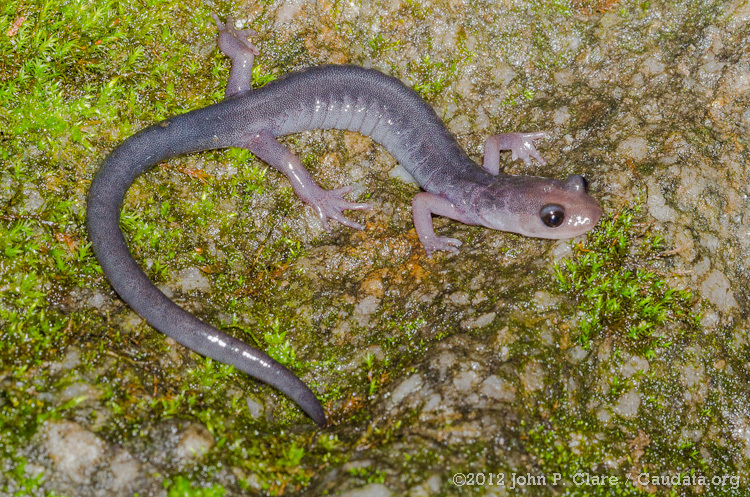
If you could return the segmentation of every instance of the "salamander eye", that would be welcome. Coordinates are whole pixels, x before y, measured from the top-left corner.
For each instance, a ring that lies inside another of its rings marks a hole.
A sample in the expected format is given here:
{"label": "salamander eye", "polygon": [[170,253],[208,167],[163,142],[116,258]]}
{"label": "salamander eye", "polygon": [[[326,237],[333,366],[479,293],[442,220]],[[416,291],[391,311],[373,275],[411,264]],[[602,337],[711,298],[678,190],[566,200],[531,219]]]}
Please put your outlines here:
{"label": "salamander eye", "polygon": [[554,228],[559,227],[563,223],[565,216],[565,212],[563,207],[557,204],[548,204],[543,207],[540,212],[540,217],[542,221],[547,227]]}

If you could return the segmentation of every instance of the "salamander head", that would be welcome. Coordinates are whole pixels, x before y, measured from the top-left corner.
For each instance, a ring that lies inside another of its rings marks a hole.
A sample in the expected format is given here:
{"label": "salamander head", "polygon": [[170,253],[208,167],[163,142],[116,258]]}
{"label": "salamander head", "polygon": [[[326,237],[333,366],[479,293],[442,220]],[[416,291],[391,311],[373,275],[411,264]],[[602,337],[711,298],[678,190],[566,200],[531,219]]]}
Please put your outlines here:
{"label": "salamander head", "polygon": [[602,214],[602,210],[593,198],[587,194],[587,182],[581,175],[572,175],[563,181],[553,179],[530,177],[500,177],[497,182],[481,192],[476,204],[476,213],[485,227],[518,233],[527,236],[552,239],[563,239],[575,237],[588,231],[596,225]]}

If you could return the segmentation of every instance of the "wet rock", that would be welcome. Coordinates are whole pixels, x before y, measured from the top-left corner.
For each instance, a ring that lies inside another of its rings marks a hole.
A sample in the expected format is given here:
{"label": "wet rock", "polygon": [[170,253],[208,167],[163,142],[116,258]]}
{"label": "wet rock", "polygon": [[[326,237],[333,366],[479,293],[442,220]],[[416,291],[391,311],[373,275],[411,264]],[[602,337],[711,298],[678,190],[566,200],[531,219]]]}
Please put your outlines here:
{"label": "wet rock", "polygon": [[394,494],[383,484],[373,483],[357,489],[352,490],[339,494],[342,497],[390,497]]}
{"label": "wet rock", "polygon": [[62,371],[69,371],[75,369],[80,364],[81,358],[81,353],[79,349],[71,346],[66,352],[63,358],[60,362],[51,363],[48,368],[52,374],[56,374]]}
{"label": "wet rock", "polygon": [[142,464],[133,458],[131,454],[124,450],[119,450],[110,462],[109,470],[112,476],[106,487],[116,494],[120,493],[125,494],[143,486]]}
{"label": "wet rock", "polygon": [[380,303],[380,299],[373,295],[370,295],[359,301],[355,307],[353,317],[359,326],[365,326],[370,320],[371,316],[377,309]]}
{"label": "wet rock", "polygon": [[82,484],[90,481],[92,476],[96,471],[99,464],[103,462],[105,456],[106,444],[93,433],[88,431],[78,424],[69,421],[49,422],[44,431],[44,447],[54,464],[55,470],[74,483]]}
{"label": "wet rock", "polygon": [[567,355],[570,361],[575,364],[579,363],[583,360],[588,356],[589,352],[582,347],[577,345],[567,350]]}
{"label": "wet rock", "polygon": [[632,390],[621,395],[617,402],[612,409],[615,414],[627,418],[634,417],[637,413],[641,403],[641,394],[636,390]]}
{"label": "wet rock", "polygon": [[744,457],[750,458],[750,419],[746,414],[735,412],[737,413],[724,413],[725,417],[728,421],[731,427],[731,434],[733,439],[741,443],[743,447]]}
{"label": "wet rock", "polygon": [[541,364],[534,362],[530,362],[525,368],[521,377],[521,381],[524,389],[531,391],[539,390],[544,387],[544,370]]}
{"label": "wet rock", "polygon": [[182,434],[178,443],[174,450],[174,454],[177,459],[183,461],[189,461],[195,459],[199,459],[212,448],[215,442],[209,431],[202,425],[191,424]]}
{"label": "wet rock", "polygon": [[622,376],[626,378],[629,378],[637,373],[644,374],[648,372],[650,366],[647,359],[639,356],[631,356],[620,368]]}
{"label": "wet rock", "polygon": [[481,328],[488,325],[492,323],[495,318],[497,314],[495,312],[491,312],[482,315],[475,318],[466,320],[461,323],[462,328],[472,330],[470,329]]}
{"label": "wet rock", "polygon": [[481,393],[492,399],[501,401],[512,402],[515,400],[515,387],[511,384],[495,375],[492,375],[484,380],[481,387]]}
{"label": "wet rock", "polygon": [[478,382],[479,376],[475,371],[470,370],[458,373],[453,379],[453,384],[457,391],[461,393],[467,394],[473,391],[474,385]]}
{"label": "wet rock", "polygon": [[403,381],[392,393],[390,397],[393,404],[398,404],[404,401],[408,396],[412,395],[422,387],[422,380],[421,375],[415,374]]}
{"label": "wet rock", "polygon": [[734,297],[730,282],[723,273],[714,269],[703,282],[701,286],[701,293],[713,304],[720,310],[724,311],[728,311],[737,307],[737,303]]}
{"label": "wet rock", "polygon": [[262,404],[255,399],[247,395],[246,399],[246,403],[249,412],[252,417],[256,418],[260,418],[264,413],[264,408]]}
{"label": "wet rock", "polygon": [[427,497],[438,494],[440,490],[441,484],[441,477],[438,475],[433,475],[428,477],[425,482],[411,489],[408,494],[409,497]]}
{"label": "wet rock", "polygon": [[634,137],[628,138],[620,143],[617,148],[618,153],[636,161],[641,161],[647,158],[648,152],[648,142],[644,137]]}
{"label": "wet rock", "polygon": [[681,372],[680,378],[682,383],[687,389],[685,393],[685,398],[688,403],[692,405],[699,405],[706,400],[709,390],[709,384],[707,380],[705,368],[701,365],[691,365],[684,366]]}
{"label": "wet rock", "polygon": [[29,184],[24,187],[23,193],[25,197],[24,212],[31,213],[37,213],[41,208],[44,204],[44,199],[39,192],[34,186]]}
{"label": "wet rock", "polygon": [[178,288],[183,292],[188,292],[196,290],[201,291],[210,291],[211,287],[209,279],[197,268],[192,267],[190,268],[186,268],[177,275]]}
{"label": "wet rock", "polygon": [[[632,323],[608,323],[583,346],[579,341],[581,316],[593,306],[580,295],[558,291],[553,266],[574,254],[570,242],[530,239],[434,217],[437,234],[462,240],[460,254],[425,256],[413,230],[409,201],[417,189],[400,182],[410,177],[380,145],[353,132],[316,131],[285,139],[284,144],[313,163],[314,175],[327,188],[355,182],[373,196],[374,211],[352,215],[368,229],[355,233],[334,224],[331,235],[324,232],[313,210],[292,198],[286,179],[269,168],[264,192],[245,192],[218,201],[219,208],[236,210],[242,222],[198,229],[177,257],[184,268],[197,237],[226,273],[227,283],[194,267],[172,272],[160,287],[167,293],[206,293],[194,305],[225,324],[237,315],[244,327],[278,316],[289,326],[288,338],[300,364],[291,367],[306,378],[329,410],[351,405],[324,432],[329,442],[294,418],[295,407],[263,385],[242,397],[237,412],[221,412],[209,394],[178,368],[187,354],[170,340],[157,361],[147,363],[134,353],[126,374],[92,378],[79,375],[57,391],[39,391],[34,400],[55,401],[86,395],[91,403],[62,415],[81,422],[48,422],[42,447],[54,461],[48,476],[76,484],[70,495],[160,495],[143,476],[181,471],[214,477],[233,494],[419,496],[447,493],[446,468],[535,468],[550,471],[597,467],[619,476],[658,453],[661,472],[683,471],[682,444],[692,442],[706,466],[746,473],[750,456],[746,355],[750,284],[750,191],[747,180],[750,121],[750,55],[746,35],[750,12],[747,2],[620,3],[589,8],[581,2],[526,3],[458,2],[354,2],[332,5],[306,1],[254,5],[264,70],[274,74],[319,63],[350,62],[383,70],[419,89],[473,159],[481,163],[484,140],[494,132],[547,130],[549,138],[538,144],[548,163],[527,165],[503,152],[501,170],[513,174],[555,176],[583,173],[608,216],[616,217],[639,197],[644,215],[621,270],[638,271],[638,241],[657,234],[665,239],[663,250],[647,267],[676,288],[692,290],[703,328],[679,334],[670,309],[665,324],[646,337],[626,337]],[[70,292],[72,301],[105,317],[86,339],[122,332],[109,346],[138,350],[150,329],[99,282]],[[146,401],[136,414],[156,417],[131,429],[131,408],[154,391],[178,386],[223,417],[214,427],[231,426],[231,433],[214,436],[195,422],[170,419]],[[31,213],[41,213],[48,195],[44,188],[17,185],[15,179],[3,175],[0,197]],[[48,368],[55,376],[87,367],[88,348],[56,359]],[[112,384],[140,400],[123,402],[124,419],[102,415]],[[200,158],[193,163],[213,168],[221,192],[243,165]],[[282,237],[292,246],[299,240],[303,256],[274,259],[264,252]],[[216,46],[197,41],[204,60],[189,63],[227,69],[210,55]],[[305,453],[298,465],[283,466],[292,442]],[[90,429],[95,424],[124,447],[109,446]],[[22,392],[41,387],[9,378],[2,380]],[[284,404],[284,415],[269,422],[264,409]],[[218,450],[204,457],[223,438],[231,465]],[[236,441],[262,438],[263,444],[246,448]],[[158,259],[151,254],[139,261],[152,270]],[[13,394],[0,396],[3,409],[12,404]],[[482,488],[489,495],[506,495],[505,489]],[[44,154],[38,146],[28,148],[35,160]],[[83,186],[73,197],[83,208]],[[37,460],[30,475],[47,468]],[[242,289],[229,288],[242,278]]]}

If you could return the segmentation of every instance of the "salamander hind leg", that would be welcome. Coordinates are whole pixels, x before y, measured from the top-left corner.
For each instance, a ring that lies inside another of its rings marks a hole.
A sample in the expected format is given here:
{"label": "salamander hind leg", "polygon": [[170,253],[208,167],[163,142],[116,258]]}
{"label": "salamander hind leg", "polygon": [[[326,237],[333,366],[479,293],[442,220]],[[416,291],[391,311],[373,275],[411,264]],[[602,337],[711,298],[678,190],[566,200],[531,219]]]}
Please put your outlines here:
{"label": "salamander hind leg", "polygon": [[542,156],[536,149],[533,142],[537,139],[546,138],[547,134],[544,132],[536,132],[534,133],[507,133],[495,135],[487,139],[485,143],[485,148],[484,161],[483,165],[484,169],[494,175],[499,174],[499,165],[500,151],[505,150],[511,150],[513,160],[520,158],[527,164],[531,164],[531,158],[534,158],[543,165],[547,164]]}
{"label": "salamander hind leg", "polygon": [[219,31],[217,42],[221,51],[232,60],[232,66],[228,83],[225,92],[225,97],[228,98],[251,90],[252,72],[255,57],[259,54],[258,48],[249,41],[247,37],[258,35],[253,29],[235,29],[233,17],[228,17],[226,23],[221,22],[216,13],[211,13]]}
{"label": "salamander hind leg", "polygon": [[343,210],[366,210],[371,208],[371,204],[350,202],[342,197],[353,190],[352,185],[333,190],[325,190],[316,183],[297,157],[283,145],[268,131],[262,131],[245,138],[242,143],[234,146],[245,148],[287,176],[295,192],[300,199],[312,207],[320,219],[325,230],[331,231],[329,220],[334,220],[346,226],[357,229],[364,229],[362,225],[349,219],[343,215]]}

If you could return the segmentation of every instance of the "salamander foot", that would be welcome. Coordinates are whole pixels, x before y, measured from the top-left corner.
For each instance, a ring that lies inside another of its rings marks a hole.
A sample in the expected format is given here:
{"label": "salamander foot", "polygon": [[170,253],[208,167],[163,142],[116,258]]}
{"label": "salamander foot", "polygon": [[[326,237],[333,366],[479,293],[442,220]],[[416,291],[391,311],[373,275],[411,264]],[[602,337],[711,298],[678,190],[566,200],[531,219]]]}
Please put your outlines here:
{"label": "salamander foot", "polygon": [[484,169],[494,175],[499,174],[499,167],[500,151],[505,150],[511,150],[513,160],[520,158],[527,164],[531,164],[531,157],[537,160],[540,164],[545,165],[546,161],[536,149],[534,145],[534,140],[548,137],[545,132],[537,132],[533,133],[507,133],[495,135],[487,139],[485,143]]}
{"label": "salamander foot", "polygon": [[217,42],[221,51],[232,60],[232,68],[225,92],[225,98],[251,91],[252,70],[255,56],[259,54],[258,48],[249,41],[247,37],[258,35],[253,29],[245,29],[239,30],[235,28],[233,17],[227,17],[226,23],[221,22],[216,13],[211,13],[219,31]]}
{"label": "salamander foot", "polygon": [[430,257],[434,251],[446,251],[454,254],[459,252],[458,247],[463,244],[460,240],[453,238],[442,236],[435,236],[434,239],[422,240],[423,244],[428,257]]}
{"label": "salamander foot", "polygon": [[347,218],[343,214],[342,210],[368,210],[372,208],[372,204],[350,202],[343,198],[343,195],[351,192],[354,188],[353,186],[347,186],[342,188],[331,190],[319,189],[308,197],[304,198],[304,201],[313,207],[320,219],[324,229],[329,232],[332,231],[328,220],[333,219],[346,226],[360,230],[364,229],[364,226]]}

